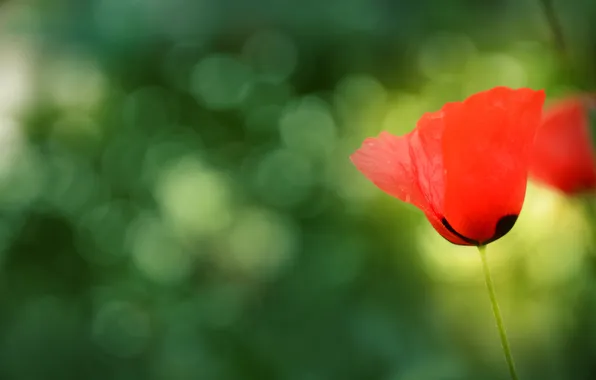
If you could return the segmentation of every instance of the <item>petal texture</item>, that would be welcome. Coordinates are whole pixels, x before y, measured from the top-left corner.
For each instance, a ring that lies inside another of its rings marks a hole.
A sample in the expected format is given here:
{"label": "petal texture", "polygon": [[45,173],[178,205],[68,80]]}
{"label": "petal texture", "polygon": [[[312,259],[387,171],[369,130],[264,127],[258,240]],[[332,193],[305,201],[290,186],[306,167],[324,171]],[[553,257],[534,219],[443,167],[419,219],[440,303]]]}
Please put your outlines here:
{"label": "petal texture", "polygon": [[498,87],[471,96],[461,103],[447,103],[443,109],[445,128],[442,141],[445,172],[445,184],[444,215],[451,228],[460,234],[483,244],[499,237],[511,228],[521,210],[525,195],[529,160],[535,134],[540,122],[542,108],[545,97],[544,91],[536,91],[529,89],[521,89],[515,90],[504,87]]}
{"label": "petal texture", "polygon": [[448,230],[442,223],[444,186],[443,179],[442,137],[443,127],[442,112],[424,114],[419,121],[415,130],[408,134],[398,137],[383,131],[378,137],[366,139],[361,147],[351,157],[352,162],[364,175],[383,191],[401,200],[412,204],[422,210],[433,226],[441,235],[454,244],[468,245],[469,243],[461,239]]}

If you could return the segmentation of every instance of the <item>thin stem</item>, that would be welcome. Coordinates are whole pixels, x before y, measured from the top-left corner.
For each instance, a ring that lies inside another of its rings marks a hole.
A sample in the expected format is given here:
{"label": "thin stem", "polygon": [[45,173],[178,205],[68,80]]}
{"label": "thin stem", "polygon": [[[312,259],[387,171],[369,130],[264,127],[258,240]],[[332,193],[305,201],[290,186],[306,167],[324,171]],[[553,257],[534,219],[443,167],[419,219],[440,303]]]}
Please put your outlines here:
{"label": "thin stem", "polygon": [[563,34],[562,28],[555,11],[552,0],[540,0],[541,5],[545,14],[546,19],[550,29],[553,36],[555,46],[564,61],[567,59],[567,51],[565,41]]}
{"label": "thin stem", "polygon": [[499,306],[496,297],[494,286],[486,257],[486,246],[479,246],[478,250],[481,258],[485,280],[490,299],[495,320],[499,331],[502,347],[508,366],[510,374],[512,380],[517,380],[519,379],[516,371],[509,343],[504,326]]}

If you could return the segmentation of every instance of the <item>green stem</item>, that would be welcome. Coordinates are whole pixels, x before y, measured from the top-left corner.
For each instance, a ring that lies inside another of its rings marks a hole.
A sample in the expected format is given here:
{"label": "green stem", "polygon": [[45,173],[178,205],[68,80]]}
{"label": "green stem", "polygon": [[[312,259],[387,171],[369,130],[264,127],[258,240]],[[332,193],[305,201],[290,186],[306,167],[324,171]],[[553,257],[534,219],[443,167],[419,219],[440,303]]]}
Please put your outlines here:
{"label": "green stem", "polygon": [[565,41],[563,34],[562,28],[556,13],[552,0],[540,0],[541,5],[553,37],[555,47],[564,60],[568,59],[567,55],[567,51]]}
{"label": "green stem", "polygon": [[504,326],[499,306],[496,297],[494,286],[490,272],[486,256],[486,246],[479,246],[478,250],[481,258],[485,280],[490,299],[495,320],[499,331],[502,347],[508,366],[510,374],[512,380],[517,380],[519,379],[516,371],[509,343]]}

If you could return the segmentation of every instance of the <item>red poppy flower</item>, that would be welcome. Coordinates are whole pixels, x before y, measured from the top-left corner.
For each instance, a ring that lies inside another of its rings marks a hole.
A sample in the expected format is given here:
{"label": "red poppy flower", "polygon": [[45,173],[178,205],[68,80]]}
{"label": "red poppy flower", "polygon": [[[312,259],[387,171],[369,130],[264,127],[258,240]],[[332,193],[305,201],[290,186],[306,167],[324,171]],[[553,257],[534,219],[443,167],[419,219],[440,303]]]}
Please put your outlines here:
{"label": "red poppy flower", "polygon": [[569,195],[596,189],[596,159],[591,139],[589,110],[596,110],[596,97],[579,96],[562,100],[553,104],[545,110],[541,126],[537,132],[532,155],[530,169],[530,176],[538,182],[557,189]]}
{"label": "red poppy flower", "polygon": [[361,147],[351,156],[351,160],[360,171],[380,189],[397,198],[421,209],[435,229],[450,242],[460,245],[485,245],[502,237],[513,227],[521,210],[525,195],[528,168],[532,144],[540,121],[542,108],[545,97],[544,90],[536,91],[524,88],[515,90],[504,87],[497,87],[471,96],[464,101],[445,104],[440,111],[424,114],[413,131],[399,138],[383,131],[378,137],[366,139]]}

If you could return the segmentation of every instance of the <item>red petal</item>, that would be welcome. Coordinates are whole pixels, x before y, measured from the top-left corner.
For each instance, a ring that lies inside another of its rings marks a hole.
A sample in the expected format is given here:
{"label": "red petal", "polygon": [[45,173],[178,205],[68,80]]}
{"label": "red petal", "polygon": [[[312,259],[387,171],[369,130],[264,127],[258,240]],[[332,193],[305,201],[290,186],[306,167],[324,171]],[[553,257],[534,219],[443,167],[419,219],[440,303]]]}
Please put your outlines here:
{"label": "red petal", "polygon": [[383,131],[377,138],[367,138],[359,149],[350,157],[356,168],[378,187],[389,194],[401,200],[412,204],[424,210],[428,206],[424,196],[416,185],[416,170],[410,155],[409,143],[412,133],[398,137]]}
{"label": "red petal", "polygon": [[441,150],[441,136],[443,128],[441,113],[427,113],[419,121],[415,130],[408,134],[398,137],[383,131],[377,138],[367,138],[361,147],[351,157],[352,162],[362,173],[378,187],[389,194],[405,202],[411,203],[423,211],[435,229],[444,237],[453,243],[467,245],[469,244],[447,230],[441,222],[444,189],[443,184],[443,170]]}
{"label": "red petal", "polygon": [[442,135],[444,130],[443,113],[440,111],[432,113],[425,113],[418,122],[416,128],[409,136],[409,153],[416,171],[414,177],[421,192],[425,197],[426,202],[428,209],[436,215],[443,215],[444,189],[444,170],[442,152]]}
{"label": "red petal", "polygon": [[503,217],[509,215],[519,215],[525,195],[529,157],[535,133],[540,121],[541,111],[545,96],[544,91],[536,91],[529,89],[513,90],[502,86],[471,96],[462,103],[449,103],[443,107],[445,130],[443,136],[443,157],[445,169],[445,186],[444,215],[453,229],[462,235],[479,242],[485,242],[494,238],[497,222]]}
{"label": "red petal", "polygon": [[546,111],[536,137],[530,169],[531,176],[538,181],[560,190],[565,193],[570,194],[596,189],[596,159],[591,142],[588,113],[589,109],[588,99],[576,97],[556,103]]}

